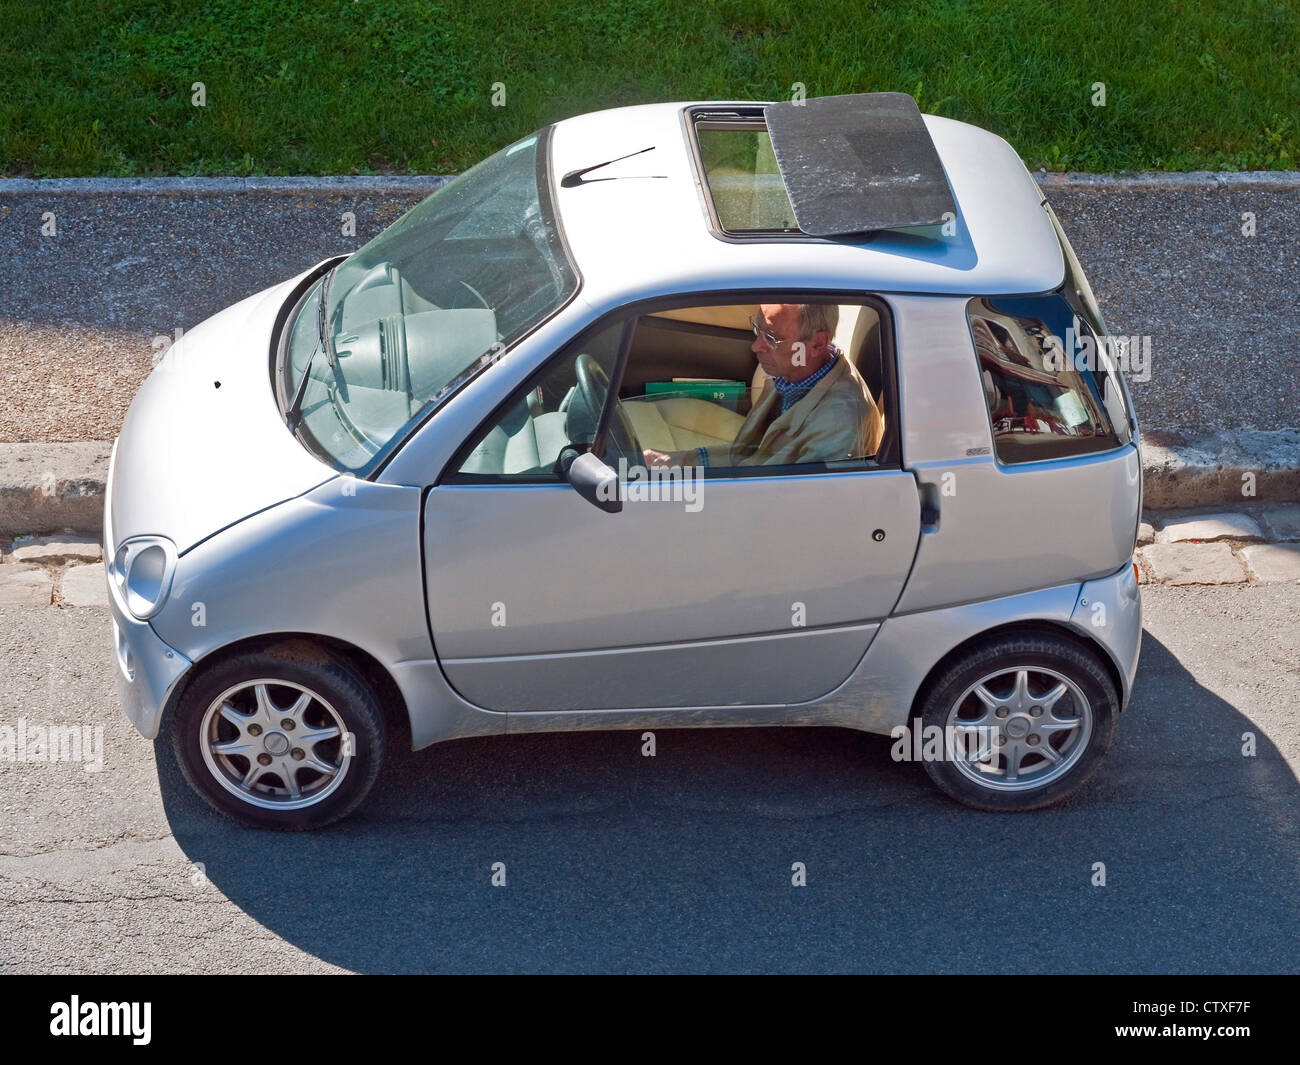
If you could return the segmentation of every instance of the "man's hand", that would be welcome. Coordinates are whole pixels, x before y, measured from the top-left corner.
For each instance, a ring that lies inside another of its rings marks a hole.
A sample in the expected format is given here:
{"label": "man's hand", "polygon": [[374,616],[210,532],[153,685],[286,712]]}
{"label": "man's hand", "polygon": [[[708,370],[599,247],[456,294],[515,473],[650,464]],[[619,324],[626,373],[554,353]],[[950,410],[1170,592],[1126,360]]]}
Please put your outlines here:
{"label": "man's hand", "polygon": [[662,452],[652,449],[643,449],[643,456],[647,467],[654,468],[671,467],[686,468],[701,465],[700,455],[696,449],[689,449],[680,451]]}

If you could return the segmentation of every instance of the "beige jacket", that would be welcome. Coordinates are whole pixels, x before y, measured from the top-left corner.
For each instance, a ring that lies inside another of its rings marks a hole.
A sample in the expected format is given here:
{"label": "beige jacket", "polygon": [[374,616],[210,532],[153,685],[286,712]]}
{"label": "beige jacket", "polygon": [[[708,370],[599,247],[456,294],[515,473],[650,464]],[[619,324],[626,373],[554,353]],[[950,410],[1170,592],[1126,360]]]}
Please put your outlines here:
{"label": "beige jacket", "polygon": [[781,398],[769,379],[732,443],[705,448],[710,467],[793,464],[869,458],[877,454],[883,433],[883,418],[861,376],[846,356],[841,355],[829,373],[783,414],[779,414]]}

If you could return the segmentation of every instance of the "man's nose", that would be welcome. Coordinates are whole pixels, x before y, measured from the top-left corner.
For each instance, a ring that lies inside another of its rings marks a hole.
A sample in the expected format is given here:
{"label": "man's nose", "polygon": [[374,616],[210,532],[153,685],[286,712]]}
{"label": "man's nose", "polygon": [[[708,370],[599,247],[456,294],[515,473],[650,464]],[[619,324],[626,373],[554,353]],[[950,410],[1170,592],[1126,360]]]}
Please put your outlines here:
{"label": "man's nose", "polygon": [[769,346],[763,338],[756,336],[751,346],[751,350],[756,354],[760,354],[765,351],[769,350]]}

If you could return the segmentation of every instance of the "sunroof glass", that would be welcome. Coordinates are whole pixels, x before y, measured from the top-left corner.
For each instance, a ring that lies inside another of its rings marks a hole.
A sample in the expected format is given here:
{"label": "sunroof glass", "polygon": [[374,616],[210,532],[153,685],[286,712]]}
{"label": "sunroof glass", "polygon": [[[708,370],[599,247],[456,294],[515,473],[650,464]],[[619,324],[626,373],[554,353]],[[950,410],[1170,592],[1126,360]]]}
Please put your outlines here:
{"label": "sunroof glass", "polygon": [[770,136],[764,126],[733,123],[697,123],[696,134],[702,167],[719,224],[726,232],[797,231],[797,225],[792,207],[774,155]]}

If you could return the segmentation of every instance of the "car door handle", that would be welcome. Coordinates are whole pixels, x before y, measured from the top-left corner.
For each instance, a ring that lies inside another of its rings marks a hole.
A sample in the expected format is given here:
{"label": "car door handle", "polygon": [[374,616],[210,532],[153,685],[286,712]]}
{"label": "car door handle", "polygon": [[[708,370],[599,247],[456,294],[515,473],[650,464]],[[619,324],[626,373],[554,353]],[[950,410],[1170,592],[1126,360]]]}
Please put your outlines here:
{"label": "car door handle", "polygon": [[926,533],[932,533],[938,531],[940,520],[939,489],[937,485],[932,483],[923,483],[919,485],[921,532]]}

